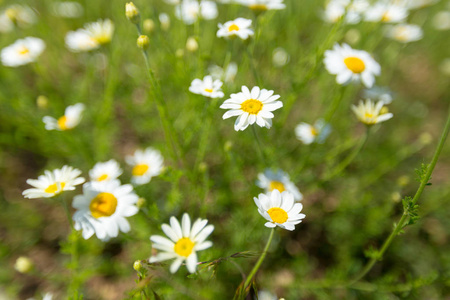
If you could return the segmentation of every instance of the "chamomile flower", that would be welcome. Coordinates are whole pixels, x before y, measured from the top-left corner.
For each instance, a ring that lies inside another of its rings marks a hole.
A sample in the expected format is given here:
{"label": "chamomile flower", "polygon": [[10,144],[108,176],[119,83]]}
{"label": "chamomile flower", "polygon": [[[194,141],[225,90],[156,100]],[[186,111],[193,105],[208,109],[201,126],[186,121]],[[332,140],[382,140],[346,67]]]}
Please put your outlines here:
{"label": "chamomile flower", "polygon": [[85,180],[83,177],[79,177],[81,171],[73,168],[69,166],[64,166],[60,169],[56,169],[52,171],[45,170],[44,175],[40,175],[37,180],[35,179],[28,179],[27,183],[35,188],[28,189],[23,192],[23,196],[26,198],[49,198],[54,196],[64,191],[74,190],[76,185],[82,184]]}
{"label": "chamomile flower", "polygon": [[57,119],[52,117],[48,116],[43,117],[43,121],[45,124],[45,129],[50,130],[56,130],[63,131],[72,129],[80,123],[85,106],[81,103],[77,103],[77,104],[67,107],[63,116]]}
{"label": "chamomile flower", "polygon": [[175,15],[178,19],[182,20],[185,24],[190,25],[196,22],[199,17],[206,20],[210,20],[214,19],[218,16],[218,12],[216,3],[212,1],[204,0],[199,2],[196,0],[185,0],[175,7]]}
{"label": "chamomile flower", "polygon": [[44,50],[46,46],[43,40],[35,37],[26,37],[26,38],[18,40],[11,45],[6,47],[1,50],[1,61],[4,66],[12,67],[16,67],[30,63],[35,62]]}
{"label": "chamomile flower", "polygon": [[110,43],[112,36],[114,32],[114,25],[112,21],[108,19],[102,20],[100,19],[96,22],[89,23],[84,26],[84,27],[89,33],[92,38],[100,45],[104,45]]}
{"label": "chamomile flower", "polygon": [[365,15],[365,20],[371,22],[394,23],[398,23],[402,22],[407,18],[408,14],[408,9],[404,7],[406,6],[393,4],[387,1],[385,2],[379,2],[375,3],[372,7],[368,8]]}
{"label": "chamomile flower", "polygon": [[223,115],[223,120],[235,116],[237,116],[234,127],[235,131],[244,130],[249,126],[256,123],[259,126],[269,128],[272,126],[272,119],[274,116],[272,112],[282,107],[283,105],[281,101],[277,101],[280,97],[279,95],[275,95],[273,90],[260,89],[258,86],[253,87],[251,91],[245,86],[242,86],[242,92],[230,95],[230,99],[227,100],[219,107],[223,109],[231,109]]}
{"label": "chamomile flower", "polygon": [[138,197],[133,191],[133,187],[129,184],[121,185],[119,180],[110,180],[112,181],[90,182],[83,185],[83,194],[75,196],[72,205],[77,210],[73,216],[75,230],[82,230],[82,235],[85,240],[95,234],[100,240],[105,241],[118,236],[119,231],[126,233],[130,231],[130,226],[126,218],[135,215],[138,211],[136,204]]}
{"label": "chamomile flower", "polygon": [[224,83],[217,79],[213,80],[212,76],[208,75],[203,78],[203,80],[199,79],[194,79],[192,82],[190,88],[189,86],[189,91],[195,94],[199,94],[205,96],[205,97],[216,98],[220,98],[224,97],[224,94],[221,89],[221,88],[223,84]]}
{"label": "chamomile flower", "polygon": [[257,197],[254,197],[254,201],[258,208],[258,212],[269,222],[264,223],[266,227],[271,228],[278,226],[284,229],[292,231],[295,229],[295,225],[300,224],[305,217],[305,215],[300,213],[303,207],[302,203],[294,203],[294,196],[290,193],[286,191],[281,193],[276,189],[268,194],[261,194]]}
{"label": "chamomile flower", "polygon": [[150,147],[143,150],[136,150],[133,156],[127,156],[126,161],[129,165],[133,167],[132,172],[132,183],[139,185],[144,184],[150,182],[151,178],[160,174],[163,168],[163,157],[159,151]]}
{"label": "chamomile flower", "polygon": [[252,23],[252,20],[243,18],[237,18],[237,19],[230,21],[223,24],[218,24],[219,29],[217,32],[217,37],[231,38],[238,37],[244,40],[248,39],[249,37],[254,35],[254,31],[250,27]]}
{"label": "chamomile flower", "polygon": [[295,201],[299,201],[303,199],[303,196],[297,187],[290,180],[289,175],[281,170],[277,170],[276,173],[269,169],[268,169],[263,172],[258,174],[258,179],[256,183],[257,186],[265,190],[266,193],[269,193],[276,189],[281,193],[285,191],[291,193],[294,197]]}
{"label": "chamomile flower", "polygon": [[353,0],[355,1],[347,0],[334,0],[328,2],[325,8],[323,15],[324,20],[331,23],[335,23],[343,17],[345,18],[345,22],[351,24],[355,24],[360,22],[362,13],[369,7],[369,3],[365,0]]}
{"label": "chamomile flower", "polygon": [[5,33],[14,30],[15,25],[20,28],[24,28],[29,26],[37,22],[37,16],[33,9],[28,6],[24,5],[14,4],[7,7],[7,8],[0,12],[0,32]]}
{"label": "chamomile flower", "polygon": [[366,99],[379,100],[384,102],[385,105],[392,103],[393,99],[393,97],[392,93],[389,89],[382,87],[375,86],[371,88],[363,90],[362,96]]}
{"label": "chamomile flower", "polygon": [[177,219],[173,215],[170,219],[170,226],[166,224],[162,224],[162,229],[168,238],[157,235],[153,235],[149,238],[153,243],[153,248],[161,251],[155,256],[150,257],[149,262],[151,263],[163,261],[176,258],[170,267],[170,272],[174,274],[185,260],[187,268],[190,273],[195,273],[198,260],[197,256],[197,252],[212,247],[212,242],[205,240],[214,230],[214,225],[207,225],[208,220],[202,219],[197,219],[191,227],[191,221],[189,216],[186,212],[182,218],[181,226]]}
{"label": "chamomile flower", "polygon": [[361,81],[365,86],[369,88],[373,86],[375,80],[374,75],[380,75],[381,71],[381,67],[366,51],[353,49],[348,45],[344,43],[342,46],[335,44],[332,50],[325,51],[324,63],[327,70],[330,74],[337,75],[336,80],[338,84],[346,84],[352,81]]}
{"label": "chamomile flower", "polygon": [[108,181],[116,179],[122,174],[122,170],[120,167],[119,163],[113,159],[109,160],[110,161],[96,163],[93,168],[89,171],[89,174],[91,181]]}
{"label": "chamomile flower", "polygon": [[416,25],[408,24],[399,24],[392,27],[390,27],[386,33],[386,36],[390,38],[398,41],[402,43],[407,43],[420,40],[423,36],[423,31],[420,26]]}
{"label": "chamomile flower", "polygon": [[313,126],[307,123],[303,122],[296,126],[295,131],[296,137],[302,142],[307,145],[314,142],[323,143],[330,133],[331,129],[329,124],[326,124],[323,119],[318,119]]}
{"label": "chamomile flower", "polygon": [[363,123],[367,125],[373,125],[391,119],[394,115],[391,113],[385,112],[386,108],[383,109],[385,103],[383,101],[379,101],[375,103],[371,101],[373,100],[367,99],[365,103],[361,100],[358,106],[352,105],[352,109],[355,114],[359,120]]}
{"label": "chamomile flower", "polygon": [[283,9],[287,6],[283,3],[283,0],[237,0],[236,2],[246,6],[255,11],[280,10]]}
{"label": "chamomile flower", "polygon": [[66,34],[65,41],[67,47],[70,51],[75,52],[81,52],[88,51],[99,48],[101,46],[110,43],[112,36],[114,32],[114,25],[112,21],[108,19],[104,20],[99,20],[96,22],[85,24],[84,28],[80,29],[76,31],[71,31]]}

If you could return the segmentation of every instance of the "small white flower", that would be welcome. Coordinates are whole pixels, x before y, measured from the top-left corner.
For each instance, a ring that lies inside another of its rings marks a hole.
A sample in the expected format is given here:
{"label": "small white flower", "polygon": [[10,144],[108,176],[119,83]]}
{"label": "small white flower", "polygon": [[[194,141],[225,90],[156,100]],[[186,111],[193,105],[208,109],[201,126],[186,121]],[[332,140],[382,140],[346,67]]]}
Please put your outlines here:
{"label": "small white flower", "polygon": [[392,93],[389,89],[376,86],[372,87],[373,88],[363,90],[362,96],[366,99],[379,100],[384,102],[385,105],[392,103],[393,97]]}
{"label": "small white flower", "polygon": [[136,150],[133,156],[127,156],[126,161],[129,165],[133,167],[132,172],[133,178],[132,176],[131,182],[138,185],[145,184],[150,182],[151,178],[160,174],[163,168],[163,157],[159,151],[150,147],[143,150]]}
{"label": "small white flower", "polygon": [[28,179],[27,183],[35,188],[28,189],[23,192],[24,198],[47,198],[52,197],[64,191],[74,190],[76,185],[83,183],[86,180],[82,177],[78,177],[82,172],[69,166],[64,166],[60,169],[56,169],[52,171],[45,170],[44,175],[40,175],[37,180],[35,179]]}
{"label": "small white flower", "polygon": [[272,112],[282,107],[283,105],[281,101],[277,101],[280,97],[279,95],[275,95],[273,90],[260,89],[258,86],[253,87],[251,91],[245,86],[242,86],[242,92],[230,95],[230,99],[227,100],[219,107],[223,109],[231,109],[223,115],[223,120],[235,116],[237,116],[234,127],[235,131],[244,130],[249,126],[256,123],[259,126],[269,128],[272,126],[272,119],[274,116]]}
{"label": "small white flower", "polygon": [[217,80],[213,80],[212,76],[208,75],[203,78],[203,80],[199,79],[194,79],[192,82],[190,88],[189,86],[189,91],[195,94],[199,94],[205,96],[205,97],[216,98],[220,98],[224,97],[224,93],[220,90],[223,84],[220,80],[216,79]]}
{"label": "small white flower", "polygon": [[255,11],[280,10],[283,9],[287,6],[283,3],[283,0],[236,0],[236,2],[242,5],[244,5]]}
{"label": "small white flower", "polygon": [[219,23],[218,25],[219,29],[217,32],[217,37],[233,38],[237,36],[242,39],[245,40],[254,35],[254,31],[250,27],[253,21],[249,19],[239,18],[236,19],[231,21],[229,21],[223,24]]}
{"label": "small white flower", "polygon": [[369,7],[369,3],[365,0],[356,0],[352,1],[348,0],[334,0],[327,3],[323,16],[324,20],[331,23],[335,23],[341,19],[345,14],[345,22],[351,24],[355,24],[360,22],[362,13]]}
{"label": "small white flower", "polygon": [[33,9],[28,6],[18,4],[14,4],[7,7],[7,8],[0,12],[0,33],[5,33],[14,30],[14,27],[17,26],[20,28],[25,28],[37,22],[37,16]]}
{"label": "small white flower", "polygon": [[346,84],[352,81],[361,81],[365,86],[369,88],[373,86],[375,80],[374,75],[380,75],[381,71],[381,67],[366,51],[353,49],[348,45],[344,43],[342,46],[335,44],[332,50],[325,51],[324,63],[327,70],[330,74],[337,75],[336,80],[338,84]]}
{"label": "small white flower", "polygon": [[449,30],[450,28],[450,11],[439,11],[433,18],[432,23],[435,29],[444,31],[445,30]]}
{"label": "small white flower", "polygon": [[43,121],[45,124],[45,129],[50,130],[56,130],[63,131],[72,129],[80,123],[85,106],[81,103],[77,103],[77,104],[67,107],[63,116],[58,119],[48,116],[43,117]]}
{"label": "small white flower", "polygon": [[[367,125],[373,125],[390,119],[393,117],[393,113],[388,113],[383,101],[378,101],[376,104],[369,99],[367,99],[365,103],[361,100],[358,106],[353,105],[351,107],[353,111],[361,122]],[[382,110],[383,106],[385,108]]]}
{"label": "small white flower", "polygon": [[119,180],[110,180],[112,181],[93,182],[89,182],[83,185],[83,194],[75,196],[72,205],[77,210],[73,216],[75,230],[82,230],[83,239],[88,239],[95,233],[100,240],[105,241],[118,236],[119,231],[126,233],[130,231],[130,226],[126,218],[134,215],[139,211],[135,205],[138,200],[138,196],[133,192],[133,188],[130,184],[121,185]]}
{"label": "small white flower", "polygon": [[393,23],[398,23],[402,22],[407,18],[408,14],[408,9],[401,5],[392,4],[388,2],[377,2],[371,7],[366,11],[365,18],[366,21],[374,22]]}
{"label": "small white flower", "polygon": [[307,145],[314,142],[323,143],[330,133],[331,131],[330,125],[325,123],[324,119],[320,119],[315,122],[314,126],[307,123],[303,122],[296,126],[295,131],[296,137],[302,142]]}
{"label": "small white flower", "polygon": [[230,62],[224,71],[222,67],[215,65],[211,65],[208,69],[208,70],[213,78],[213,79],[217,79],[222,80],[225,82],[233,82],[237,73],[238,69],[237,63],[233,62]]}
{"label": "small white flower", "polygon": [[286,65],[289,61],[290,57],[288,53],[284,48],[279,47],[275,49],[274,50],[272,54],[272,63],[277,67],[282,67]]}
{"label": "small white flower", "polygon": [[276,189],[281,193],[285,191],[291,193],[294,197],[295,201],[301,201],[303,198],[303,196],[297,187],[290,180],[289,175],[281,170],[277,170],[276,173],[269,169],[268,169],[263,172],[258,174],[258,179],[256,183],[257,186],[265,190],[266,194],[267,193],[271,192]]}
{"label": "small white flower", "polygon": [[111,20],[107,19],[103,20],[99,19],[97,22],[93,22],[91,23],[85,24],[84,28],[88,31],[90,35],[98,44],[103,45],[110,43],[112,36],[114,32],[114,24]]}
{"label": "small white flower", "polygon": [[122,174],[122,170],[120,167],[119,163],[113,159],[109,160],[110,161],[96,163],[93,168],[89,171],[89,174],[91,181],[108,181],[116,179]]}
{"label": "small white flower", "polygon": [[99,48],[100,44],[93,38],[87,30],[83,29],[79,29],[76,31],[71,31],[66,34],[65,38],[65,42],[68,49],[73,52],[83,52],[93,50]]}
{"label": "small white flower", "polygon": [[35,62],[44,50],[46,46],[43,40],[35,37],[26,37],[26,38],[18,40],[11,45],[6,47],[2,49],[1,54],[1,61],[4,66],[15,67],[27,64],[33,62]]}
{"label": "small white flower", "polygon": [[203,0],[199,2],[196,0],[185,0],[175,7],[175,15],[178,19],[182,20],[185,24],[190,25],[196,22],[199,17],[200,17],[206,20],[210,20],[214,19],[218,16],[218,12],[216,3],[212,1]]}
{"label": "small white flower", "polygon": [[302,203],[295,203],[293,195],[286,191],[282,193],[275,189],[270,194],[259,194],[258,198],[254,196],[254,201],[258,208],[258,212],[269,222],[264,223],[266,227],[271,228],[278,226],[284,229],[292,231],[295,229],[295,225],[300,224],[305,217],[305,215],[300,213],[303,207]]}
{"label": "small white flower", "polygon": [[174,217],[170,217],[170,225],[164,224],[161,226],[163,231],[169,239],[165,237],[157,235],[153,235],[149,238],[153,243],[153,248],[161,251],[155,256],[150,257],[149,262],[151,263],[163,261],[175,258],[175,260],[170,267],[170,272],[174,274],[185,260],[187,268],[190,273],[195,273],[198,260],[197,256],[197,252],[212,247],[212,242],[205,240],[214,231],[214,225],[208,225],[207,227],[208,220],[197,219],[191,227],[191,221],[189,215],[185,213],[182,218],[181,226],[177,219]]}
{"label": "small white flower", "polygon": [[420,40],[423,36],[423,31],[420,26],[416,25],[408,24],[399,24],[392,27],[390,27],[386,33],[386,36],[390,38],[398,41],[402,43],[407,43]]}

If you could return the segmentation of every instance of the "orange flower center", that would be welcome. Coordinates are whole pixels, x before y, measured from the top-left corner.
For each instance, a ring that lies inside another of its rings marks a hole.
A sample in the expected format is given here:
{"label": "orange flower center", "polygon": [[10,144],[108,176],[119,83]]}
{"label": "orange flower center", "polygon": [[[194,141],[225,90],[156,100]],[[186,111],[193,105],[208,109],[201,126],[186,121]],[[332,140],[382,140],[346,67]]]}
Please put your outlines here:
{"label": "orange flower center", "polygon": [[344,59],[344,62],[348,69],[352,71],[354,73],[362,73],[365,69],[365,64],[360,58],[354,57],[348,57]]}
{"label": "orange flower center", "polygon": [[268,213],[274,223],[282,224],[286,222],[288,218],[288,215],[286,211],[280,208],[276,207],[275,207],[268,210]]}
{"label": "orange flower center", "polygon": [[139,164],[135,166],[134,166],[132,171],[132,175],[137,176],[141,176],[145,174],[149,168],[149,166],[145,164]]}

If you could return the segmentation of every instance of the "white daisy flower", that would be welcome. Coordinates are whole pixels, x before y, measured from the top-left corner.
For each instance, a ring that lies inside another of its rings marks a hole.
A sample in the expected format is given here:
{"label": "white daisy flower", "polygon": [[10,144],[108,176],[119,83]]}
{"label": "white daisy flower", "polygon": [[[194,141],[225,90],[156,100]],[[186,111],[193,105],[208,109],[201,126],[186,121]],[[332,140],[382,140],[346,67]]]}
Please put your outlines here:
{"label": "white daisy flower", "polygon": [[83,183],[86,180],[82,177],[78,177],[81,173],[81,171],[65,165],[60,169],[56,169],[52,171],[45,170],[44,175],[40,175],[37,180],[35,179],[28,179],[27,183],[35,188],[25,190],[22,194],[26,198],[47,198],[52,197],[64,191],[74,190],[76,185]]}
{"label": "white daisy flower", "polygon": [[200,17],[206,20],[210,20],[214,19],[218,16],[218,12],[216,3],[212,1],[203,0],[199,2],[196,0],[185,0],[175,7],[175,15],[178,19],[182,20],[185,24],[190,25],[196,22],[199,17]]}
{"label": "white daisy flower", "polygon": [[231,109],[223,115],[223,120],[234,116],[238,116],[235,122],[234,129],[237,131],[246,129],[250,125],[255,123],[259,126],[269,128],[272,126],[272,119],[274,116],[272,112],[282,107],[283,105],[281,101],[275,101],[281,97],[279,95],[275,95],[273,90],[260,89],[258,86],[253,87],[251,91],[245,86],[242,86],[242,92],[230,95],[230,99],[227,100],[219,107],[223,109]]}
{"label": "white daisy flower", "polygon": [[153,248],[161,251],[155,256],[150,257],[149,262],[151,263],[163,261],[175,258],[175,260],[170,267],[170,272],[174,274],[185,260],[187,268],[190,273],[195,273],[198,260],[197,256],[197,252],[212,247],[212,242],[204,240],[214,231],[214,225],[208,225],[207,227],[208,220],[197,219],[191,227],[191,221],[189,216],[186,212],[182,218],[181,226],[177,219],[173,215],[170,219],[170,225],[164,224],[161,226],[163,231],[169,239],[165,237],[157,235],[153,235],[149,238],[153,243]]}
{"label": "white daisy flower", "polygon": [[303,122],[296,126],[295,131],[296,137],[303,143],[307,145],[314,142],[323,143],[330,133],[331,129],[330,125],[325,123],[324,119],[320,119],[316,121],[314,125],[311,125],[307,123]]}
{"label": "white daisy flower", "polygon": [[333,48],[334,49],[325,51],[324,63],[327,70],[330,74],[337,75],[336,80],[338,84],[346,84],[352,81],[361,81],[365,86],[369,88],[373,86],[375,80],[374,75],[380,75],[381,71],[381,67],[366,51],[353,49],[348,45],[344,43],[342,46],[336,43]]}
{"label": "white daisy flower", "polygon": [[91,23],[85,24],[84,28],[88,31],[90,35],[98,44],[103,45],[110,43],[112,36],[114,32],[114,24],[111,20],[107,19],[103,20],[99,19],[97,22],[93,22]]}
{"label": "white daisy flower", "polygon": [[238,69],[237,63],[233,62],[230,62],[226,68],[225,70],[221,67],[216,65],[212,65],[208,67],[208,70],[213,78],[213,79],[217,79],[222,80],[225,82],[233,82],[237,73]]}
{"label": "white daisy flower", "polygon": [[44,50],[46,46],[43,40],[35,37],[26,37],[26,38],[18,40],[12,44],[2,49],[1,54],[1,61],[4,66],[15,67],[27,64],[33,62],[35,62]]}
{"label": "white daisy flower", "polygon": [[83,52],[93,50],[99,48],[100,44],[93,38],[87,30],[83,29],[79,29],[76,31],[71,31],[66,34],[65,39],[65,43],[68,49],[73,52]]}
{"label": "white daisy flower", "polygon": [[376,86],[372,87],[373,88],[363,90],[362,96],[366,99],[370,99],[383,101],[385,105],[392,103],[393,99],[393,97],[392,93],[389,89],[381,87]]}
{"label": "white daisy flower", "polygon": [[119,163],[113,159],[110,160],[106,162],[99,162],[95,164],[93,168],[89,171],[89,174],[91,181],[108,181],[116,179],[122,174],[122,170],[120,167]]}
{"label": "white daisy flower", "polygon": [[276,173],[269,169],[268,169],[263,172],[258,174],[258,179],[256,183],[257,186],[265,190],[266,193],[272,192],[273,190],[277,190],[281,193],[285,191],[291,193],[294,197],[295,201],[300,201],[303,199],[303,195],[295,185],[290,180],[289,175],[281,170],[277,170]]}
{"label": "white daisy flower", "polygon": [[369,99],[367,99],[365,103],[361,100],[358,106],[352,105],[352,109],[353,111],[361,122],[367,125],[373,125],[390,119],[393,117],[393,113],[388,113],[383,101],[378,101],[376,104]]}
{"label": "white daisy flower", "polygon": [[389,2],[377,2],[371,7],[367,9],[365,16],[366,21],[374,22],[393,23],[398,23],[402,22],[407,18],[408,14],[408,9],[401,5],[392,4]]}
{"label": "white daisy flower", "polygon": [[283,3],[283,0],[236,0],[236,2],[242,5],[244,5],[255,11],[280,10],[283,9],[287,6]]}
{"label": "white daisy flower", "polygon": [[323,16],[324,20],[331,23],[335,23],[339,21],[345,14],[345,22],[351,24],[355,24],[360,22],[362,13],[369,7],[369,3],[365,0],[353,0],[355,1],[347,0],[334,0],[327,3]]}
{"label": "white daisy flower", "polygon": [[0,12],[0,32],[3,33],[9,32],[13,30],[16,25],[20,28],[24,28],[28,26],[37,22],[37,16],[33,9],[28,6],[18,4],[14,4],[7,7],[7,8]]}
{"label": "white daisy flower", "polygon": [[411,9],[418,9],[435,4],[440,1],[438,0],[398,0],[395,2],[393,3],[399,2],[399,4],[404,5],[406,8]]}
{"label": "white daisy flower", "polygon": [[85,108],[84,104],[78,103],[67,107],[63,116],[58,119],[48,116],[43,116],[43,121],[45,124],[45,129],[50,130],[56,130],[63,131],[72,129],[80,123],[82,117],[82,113]]}
{"label": "white daisy flower", "polygon": [[160,174],[163,168],[163,158],[160,152],[150,147],[149,147],[144,150],[136,150],[133,156],[127,156],[126,161],[129,165],[133,167],[132,172],[132,183],[139,185],[144,184],[150,182],[151,178]]}
{"label": "white daisy flower", "polygon": [[217,79],[213,80],[212,76],[208,75],[203,78],[203,80],[199,79],[194,79],[192,82],[190,88],[189,86],[189,91],[195,94],[199,94],[205,96],[205,97],[216,98],[220,98],[224,97],[224,94],[221,89],[221,88],[223,84],[224,83]]}
{"label": "white daisy flower", "polygon": [[416,25],[408,24],[400,24],[390,27],[386,33],[386,36],[390,38],[398,41],[402,43],[407,43],[420,40],[423,36],[423,31],[420,26]]}
{"label": "white daisy flower", "polygon": [[219,29],[217,32],[217,37],[233,38],[237,36],[242,39],[245,40],[254,35],[254,31],[248,27],[250,27],[252,23],[252,20],[243,18],[238,18],[234,20],[229,21],[223,24],[219,23],[218,25]]}
{"label": "white daisy flower", "polygon": [[133,187],[129,184],[121,185],[119,180],[110,180],[112,181],[90,182],[83,185],[83,194],[74,197],[72,205],[77,210],[73,216],[75,230],[82,230],[82,235],[84,239],[88,239],[95,234],[100,240],[105,241],[118,236],[119,231],[126,233],[130,231],[130,226],[126,218],[135,215],[138,211],[136,204],[138,197],[133,191]]}
{"label": "white daisy flower", "polygon": [[303,207],[302,203],[295,203],[293,195],[286,191],[281,193],[276,189],[268,194],[259,194],[258,198],[254,196],[254,201],[258,208],[258,212],[269,222],[264,223],[266,227],[271,228],[278,226],[284,229],[292,231],[295,229],[295,225],[300,224],[305,217],[305,215],[300,213]]}

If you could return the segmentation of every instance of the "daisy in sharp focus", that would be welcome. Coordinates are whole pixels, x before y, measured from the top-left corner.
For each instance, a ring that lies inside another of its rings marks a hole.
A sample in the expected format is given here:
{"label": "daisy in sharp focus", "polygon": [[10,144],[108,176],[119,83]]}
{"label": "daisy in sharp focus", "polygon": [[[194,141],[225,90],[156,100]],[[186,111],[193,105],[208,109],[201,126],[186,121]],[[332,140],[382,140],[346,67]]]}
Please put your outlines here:
{"label": "daisy in sharp focus", "polygon": [[133,156],[127,156],[126,161],[129,165],[133,167],[132,172],[132,183],[139,185],[144,184],[150,182],[151,178],[160,174],[163,168],[163,157],[159,151],[150,147],[143,150],[136,150]]}
{"label": "daisy in sharp focus", "polygon": [[110,161],[96,163],[93,168],[89,171],[89,174],[91,181],[108,181],[116,179],[122,174],[122,170],[120,167],[119,163],[113,159],[109,160]]}
{"label": "daisy in sharp focus", "polygon": [[256,123],[259,126],[269,128],[272,126],[272,119],[274,116],[272,112],[282,107],[283,105],[281,101],[277,101],[280,97],[279,95],[275,95],[273,90],[260,89],[258,86],[253,87],[251,91],[245,86],[242,86],[242,92],[230,95],[230,99],[227,100],[219,107],[223,109],[231,109],[223,115],[223,120],[235,116],[237,116],[234,127],[235,131],[244,130],[249,126]]}
{"label": "daisy in sharp focus", "polygon": [[77,104],[67,107],[63,116],[58,119],[48,116],[43,116],[43,121],[45,124],[45,129],[50,130],[56,130],[63,131],[72,129],[80,123],[85,106],[81,103],[77,103]]}
{"label": "daisy in sharp focus", "polygon": [[26,198],[47,198],[52,197],[64,191],[74,190],[76,185],[82,184],[85,180],[83,177],[79,177],[81,171],[73,168],[69,166],[64,166],[60,169],[56,169],[52,171],[45,170],[44,175],[40,175],[37,180],[35,179],[28,179],[27,183],[35,188],[25,190],[22,194]]}
{"label": "daisy in sharp focus", "polygon": [[268,169],[263,172],[258,174],[258,179],[256,183],[257,186],[265,190],[266,193],[269,193],[276,189],[281,193],[285,191],[291,193],[294,197],[295,201],[301,201],[303,198],[303,196],[297,187],[290,180],[289,175],[281,170],[277,170],[276,173],[269,169]]}
{"label": "daisy in sharp focus", "polygon": [[325,123],[324,119],[319,119],[313,125],[303,122],[296,126],[295,131],[296,137],[302,142],[307,145],[314,142],[323,143],[330,133],[331,129],[330,125]]}
{"label": "daisy in sharp focus", "polygon": [[152,247],[161,251],[155,256],[150,257],[149,262],[151,263],[163,261],[176,258],[170,267],[170,272],[174,274],[185,260],[186,262],[186,267],[190,273],[195,273],[198,260],[197,256],[197,252],[212,247],[212,242],[205,240],[214,230],[214,225],[207,225],[208,220],[201,219],[197,219],[191,227],[191,221],[189,215],[185,213],[182,218],[181,226],[175,217],[170,217],[170,226],[166,224],[162,224],[162,229],[168,238],[157,235],[153,235],[149,238],[153,243]]}
{"label": "daisy in sharp focus", "polygon": [[336,80],[337,84],[347,84],[352,81],[361,81],[365,86],[369,88],[373,86],[375,80],[374,75],[380,75],[381,71],[381,67],[366,51],[353,49],[348,45],[344,43],[342,46],[335,44],[332,50],[325,51],[325,56],[324,61],[325,67],[330,74],[337,75]]}
{"label": "daisy in sharp focus", "polygon": [[243,18],[238,18],[227,22],[223,24],[218,24],[219,29],[217,32],[217,37],[233,38],[237,36],[243,40],[245,40],[254,35],[254,31],[248,27],[250,27],[252,23],[252,20]]}
{"label": "daisy in sharp focus", "polygon": [[199,94],[205,96],[205,97],[216,98],[220,98],[224,97],[224,94],[221,89],[221,88],[223,84],[224,83],[217,79],[213,80],[212,76],[208,75],[203,78],[203,80],[199,79],[194,79],[192,82],[190,88],[189,86],[189,91],[195,94]]}
{"label": "daisy in sharp focus", "polygon": [[121,185],[119,180],[110,180],[112,181],[90,182],[83,185],[83,194],[75,196],[72,205],[77,210],[73,216],[75,230],[82,230],[82,235],[85,240],[95,234],[100,240],[105,241],[118,236],[119,231],[126,233],[130,231],[130,226],[126,218],[135,215],[138,211],[136,204],[138,197],[133,191],[133,187],[129,184]]}
{"label": "daisy in sharp focus", "polygon": [[300,213],[303,207],[302,203],[294,203],[294,196],[290,193],[286,191],[281,193],[276,189],[268,194],[261,194],[257,197],[254,197],[254,201],[258,208],[258,212],[269,222],[264,223],[266,227],[271,228],[278,226],[284,229],[292,231],[295,229],[295,225],[300,224],[305,217],[305,215]]}
{"label": "daisy in sharp focus", "polygon": [[26,37],[26,38],[18,40],[11,45],[6,47],[1,50],[1,61],[4,66],[12,67],[16,67],[30,63],[35,62],[44,50],[46,46],[43,40],[35,37]]}
{"label": "daisy in sharp focus", "polygon": [[375,103],[371,101],[373,100],[367,99],[365,103],[361,100],[358,105],[359,106],[352,105],[352,109],[355,114],[359,120],[363,123],[367,125],[373,125],[391,119],[393,116],[393,114],[388,112],[387,109],[384,105],[384,101],[379,101]]}
{"label": "daisy in sharp focus", "polygon": [[411,24],[399,24],[389,28],[387,32],[386,31],[386,36],[390,38],[398,41],[402,43],[407,43],[420,40],[423,36],[423,31],[420,26]]}
{"label": "daisy in sharp focus", "polygon": [[272,10],[280,10],[285,8],[286,6],[283,2],[283,0],[236,0],[236,2],[242,5],[244,5],[255,11],[259,11],[259,12],[263,11]]}

